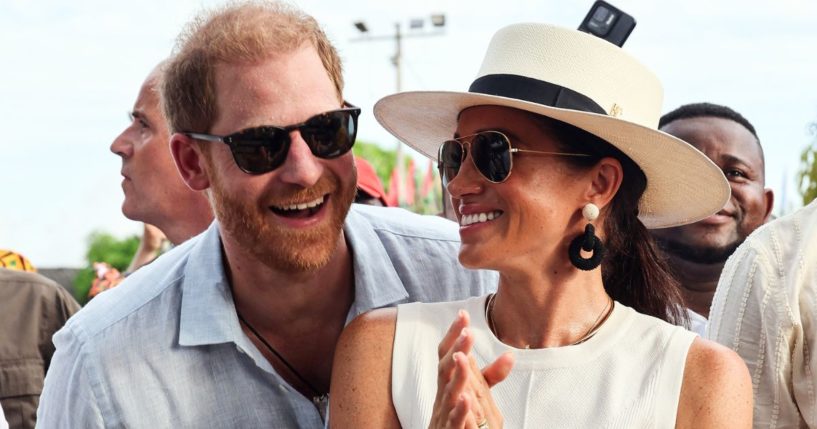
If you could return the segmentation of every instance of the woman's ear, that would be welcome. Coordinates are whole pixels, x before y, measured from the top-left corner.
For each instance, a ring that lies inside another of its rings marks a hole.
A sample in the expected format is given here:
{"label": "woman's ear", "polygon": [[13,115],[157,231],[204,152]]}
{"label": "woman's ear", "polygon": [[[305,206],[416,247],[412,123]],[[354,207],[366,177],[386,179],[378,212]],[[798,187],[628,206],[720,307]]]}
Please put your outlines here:
{"label": "woman's ear", "polygon": [[601,209],[610,203],[620,187],[623,180],[623,169],[620,162],[616,159],[611,157],[605,157],[596,164],[591,171],[591,176],[592,180],[585,196],[587,201],[595,204]]}
{"label": "woman's ear", "polygon": [[206,154],[203,153],[200,145],[195,142],[192,138],[180,133],[175,133],[171,136],[170,145],[170,149],[175,163],[182,178],[189,188],[195,191],[202,191],[210,188],[210,181],[205,158]]}

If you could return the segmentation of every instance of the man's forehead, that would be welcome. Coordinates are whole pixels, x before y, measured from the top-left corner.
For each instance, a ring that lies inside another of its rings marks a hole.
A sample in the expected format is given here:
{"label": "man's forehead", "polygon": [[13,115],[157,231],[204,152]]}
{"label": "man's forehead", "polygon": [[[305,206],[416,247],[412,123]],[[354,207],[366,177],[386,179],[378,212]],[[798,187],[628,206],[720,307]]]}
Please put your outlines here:
{"label": "man's forehead", "polygon": [[159,76],[153,73],[143,82],[134,104],[134,111],[138,110],[153,109],[158,107],[160,97],[158,85],[159,80]]}
{"label": "man's forehead", "polygon": [[315,114],[340,107],[335,87],[314,47],[307,45],[287,53],[280,54],[252,63],[219,63],[215,69],[216,99],[219,117],[227,116],[246,125],[286,125],[302,121]]}
{"label": "man's forehead", "polygon": [[760,144],[755,136],[741,124],[732,120],[718,117],[702,116],[698,117],[678,119],[665,125],[661,130],[681,139],[701,150],[716,150],[744,160],[761,163],[762,159]]}

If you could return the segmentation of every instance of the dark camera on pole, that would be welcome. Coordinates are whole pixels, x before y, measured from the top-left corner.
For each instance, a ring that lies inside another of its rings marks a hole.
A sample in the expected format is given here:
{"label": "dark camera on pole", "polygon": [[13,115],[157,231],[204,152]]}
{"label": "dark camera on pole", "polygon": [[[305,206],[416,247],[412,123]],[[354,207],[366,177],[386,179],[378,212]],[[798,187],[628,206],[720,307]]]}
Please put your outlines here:
{"label": "dark camera on pole", "polygon": [[633,17],[608,3],[602,0],[597,0],[593,5],[577,30],[589,33],[606,40],[618,46],[622,46],[636,25],[636,21]]}

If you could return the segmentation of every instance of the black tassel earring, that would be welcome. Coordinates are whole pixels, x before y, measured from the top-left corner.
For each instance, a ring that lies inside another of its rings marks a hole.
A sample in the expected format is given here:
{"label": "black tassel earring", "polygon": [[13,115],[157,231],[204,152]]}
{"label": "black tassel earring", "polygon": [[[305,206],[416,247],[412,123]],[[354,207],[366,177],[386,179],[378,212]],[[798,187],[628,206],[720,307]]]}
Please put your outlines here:
{"label": "black tassel earring", "polygon": [[[577,237],[572,241],[569,247],[568,254],[571,262],[577,269],[588,271],[597,268],[601,263],[605,250],[604,246],[600,238],[595,235],[595,229],[591,222],[597,218],[599,213],[599,209],[595,204],[589,203],[582,209],[582,215],[588,222],[585,228],[585,233]],[[588,252],[592,252],[592,256],[589,258],[582,257],[581,250]]]}

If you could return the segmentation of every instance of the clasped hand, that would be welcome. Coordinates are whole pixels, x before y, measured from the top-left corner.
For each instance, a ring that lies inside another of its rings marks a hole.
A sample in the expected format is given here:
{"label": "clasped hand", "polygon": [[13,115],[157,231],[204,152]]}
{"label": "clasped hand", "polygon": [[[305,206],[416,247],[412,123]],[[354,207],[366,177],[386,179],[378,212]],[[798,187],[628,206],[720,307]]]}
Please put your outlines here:
{"label": "clasped hand", "polygon": [[490,389],[509,375],[514,362],[513,354],[509,352],[501,354],[495,361],[480,370],[471,352],[475,340],[470,327],[470,318],[466,310],[459,310],[457,317],[440,343],[438,349],[439,364],[438,369],[437,392],[429,429],[449,428],[464,429],[478,429],[482,428],[499,429],[503,427],[503,418],[492,397]]}

